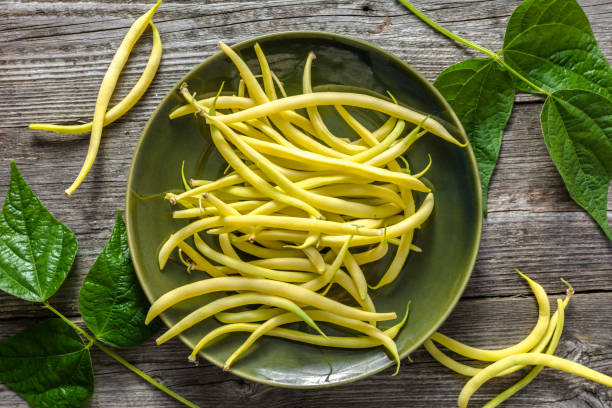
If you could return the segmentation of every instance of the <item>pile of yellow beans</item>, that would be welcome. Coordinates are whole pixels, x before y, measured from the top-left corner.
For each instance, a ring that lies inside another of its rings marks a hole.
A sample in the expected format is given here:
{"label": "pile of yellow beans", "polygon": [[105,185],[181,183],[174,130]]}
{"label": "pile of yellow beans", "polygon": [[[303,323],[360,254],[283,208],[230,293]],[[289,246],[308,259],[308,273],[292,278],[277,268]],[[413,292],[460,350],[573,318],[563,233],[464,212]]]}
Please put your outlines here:
{"label": "pile of yellow beans", "polygon": [[[431,215],[434,205],[434,194],[419,178],[430,168],[412,175],[402,155],[427,132],[463,147],[437,120],[399,104],[396,100],[349,92],[313,92],[311,77],[314,53],[307,55],[303,75],[303,94],[287,96],[282,84],[271,70],[259,44],[254,47],[261,70],[261,83],[243,60],[227,45],[220,43],[221,49],[234,63],[242,78],[235,94],[217,96],[198,100],[184,83],[179,90],[187,103],[172,112],[171,119],[194,113],[205,118],[213,144],[228,164],[227,174],[215,180],[183,180],[185,192],[169,193],[165,197],[176,208],[173,218],[192,220],[163,243],[159,252],[159,266],[163,269],[174,250],[189,270],[203,271],[210,276],[200,281],[174,289],[156,300],[149,311],[148,321],[183,300],[211,292],[226,291],[229,295],[206,304],[186,316],[156,340],[160,344],[207,318],[214,317],[224,325],[207,334],[192,351],[191,359],[214,338],[227,333],[241,331],[251,332],[250,336],[225,362],[226,369],[261,336],[268,335],[324,346],[358,348],[384,346],[399,366],[399,356],[394,339],[405,320],[385,331],[377,327],[377,322],[397,319],[396,313],[377,311],[368,291],[392,283],[401,271],[409,253],[421,250],[412,244],[413,232]],[[358,138],[333,133],[326,125],[318,109],[322,105],[332,106]],[[368,282],[362,267],[384,257],[394,247],[394,258],[378,282]],[[362,124],[346,107],[372,110],[388,117],[380,127],[372,131]],[[328,337],[316,322],[326,322],[358,332],[358,336]],[[335,283],[350,295],[352,305],[344,304],[326,294]],[[302,320],[317,332],[309,333],[281,327]],[[214,250],[203,237],[203,233],[218,239],[220,250]],[[424,194],[422,202],[417,209],[414,194]]]}

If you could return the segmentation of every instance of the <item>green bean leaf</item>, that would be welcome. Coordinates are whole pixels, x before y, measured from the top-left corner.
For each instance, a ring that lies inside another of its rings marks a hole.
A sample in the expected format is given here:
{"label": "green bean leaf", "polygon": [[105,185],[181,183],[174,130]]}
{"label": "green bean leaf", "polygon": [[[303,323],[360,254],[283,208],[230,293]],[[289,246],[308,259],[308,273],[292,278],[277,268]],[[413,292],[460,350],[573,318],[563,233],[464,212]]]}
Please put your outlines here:
{"label": "green bean leaf", "polygon": [[89,329],[100,341],[115,347],[127,347],[139,345],[155,333],[160,327],[160,321],[156,320],[147,326],[144,323],[149,304],[138,282],[130,256],[125,226],[120,212],[118,210],[115,226],[106,245],[86,277],[81,288],[78,299],[79,309],[86,325]]}
{"label": "green bean leaf", "polygon": [[67,407],[81,407],[89,400],[93,392],[94,382],[89,346],[85,345],[77,332],[60,319],[48,319],[13,336],[0,341],[0,380],[34,407],[48,408]]}
{"label": "green bean leaf", "polygon": [[606,212],[608,188],[612,177],[612,101],[589,91],[579,90],[563,90],[553,93],[546,101],[541,112],[541,122],[546,145],[572,199],[587,211],[600,226],[608,238],[612,241],[612,233],[609,226]]}
{"label": "green bean leaf", "polygon": [[578,29],[586,34],[593,35],[588,18],[578,3],[574,0],[525,0],[514,10],[507,24],[504,42],[504,48],[523,32],[534,26],[548,24],[557,23],[571,26]]}
{"label": "green bean leaf", "polygon": [[487,209],[487,192],[489,182],[497,161],[502,139],[503,131],[510,117],[514,101],[514,86],[508,73],[490,57],[481,59],[470,59],[451,66],[444,70],[435,81],[434,85],[448,101],[460,119],[469,139],[477,160],[483,195],[483,208],[486,215]]}
{"label": "green bean leaf", "polygon": [[[612,71],[606,59],[601,52],[593,35],[587,20],[579,5],[572,0],[538,0],[525,2],[519,6],[511,18],[506,33],[503,50],[504,59],[512,67],[537,85],[550,92],[562,89],[581,89],[590,90],[609,98],[612,97]],[[522,91],[534,93],[538,91],[517,80],[515,84]]]}
{"label": "green bean leaf", "polygon": [[28,301],[42,302],[54,294],[60,287],[71,268],[77,251],[77,241],[73,232],[58,220],[47,210],[22,177],[15,163],[11,161],[11,176],[8,190],[0,217],[0,289],[12,295]]}

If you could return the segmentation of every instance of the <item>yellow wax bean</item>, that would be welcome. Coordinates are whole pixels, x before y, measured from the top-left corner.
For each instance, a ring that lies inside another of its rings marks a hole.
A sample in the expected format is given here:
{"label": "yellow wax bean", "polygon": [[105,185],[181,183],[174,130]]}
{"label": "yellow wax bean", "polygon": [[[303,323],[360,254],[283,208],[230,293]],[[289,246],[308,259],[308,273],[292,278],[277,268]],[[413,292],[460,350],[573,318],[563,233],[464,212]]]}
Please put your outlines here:
{"label": "yellow wax bean", "polygon": [[356,262],[360,265],[376,261],[380,259],[385,256],[388,251],[388,242],[383,239],[376,247],[366,251],[359,253],[352,254]]}
{"label": "yellow wax bean", "polygon": [[[378,340],[386,348],[396,361],[397,367],[395,374],[399,371],[400,360],[396,345],[394,341],[382,331],[366,323],[356,320],[337,316],[328,312],[320,311],[307,311],[306,313],[312,318],[319,321],[323,321],[355,330]],[[224,370],[227,370],[236,359],[242,354],[260,337],[276,327],[288,323],[292,321],[292,316],[287,319],[286,315],[281,315],[271,319],[267,322],[263,324],[249,336],[249,338],[225,361]]]}
{"label": "yellow wax bean", "polygon": [[[310,118],[316,136],[331,147],[343,153],[352,155],[361,151],[365,150],[365,148],[361,146],[353,145],[342,139],[337,137],[331,133],[325,124],[316,106],[307,107],[307,112]],[[311,74],[312,60],[316,58],[314,53],[310,52],[306,61],[303,74],[303,93],[305,94],[312,93]]]}
{"label": "yellow wax bean", "polygon": [[[387,227],[386,232],[388,242],[398,244],[394,238],[414,229],[420,225],[428,218],[432,211],[434,206],[434,196],[430,192],[426,197],[421,206],[413,215],[406,217],[403,221]],[[266,230],[262,231],[257,234],[257,239],[275,239],[292,242],[302,242],[306,236],[306,233],[294,231],[284,231],[280,230]],[[347,235],[322,235],[320,242],[320,246],[325,247],[337,247],[342,245],[348,237]],[[364,236],[358,236],[361,234],[355,234],[350,246],[359,246],[368,245],[381,242],[384,238],[382,234],[376,237]]]}
{"label": "yellow wax bean", "polygon": [[189,245],[182,240],[177,246],[194,262],[193,268],[207,273],[213,277],[222,277],[227,275],[220,268],[211,264],[204,258],[194,249]]}
{"label": "yellow wax bean", "polygon": [[373,137],[372,133],[367,129],[358,121],[354,117],[348,113],[344,107],[339,104],[335,104],[335,108],[340,115],[346,122],[357,134],[366,144],[372,146],[378,143],[377,139]]}
{"label": "yellow wax bean", "polygon": [[553,368],[586,378],[612,388],[612,377],[596,371],[575,362],[551,355],[540,353],[521,353],[508,356],[490,365],[469,380],[460,393],[458,400],[458,408],[467,408],[470,397],[487,381],[508,368],[517,365],[532,365],[543,366]]}
{"label": "yellow wax bean", "polygon": [[[397,121],[396,125],[392,131],[381,142],[370,148],[351,157],[348,160],[360,163],[365,162],[380,154],[390,147],[401,135],[405,127],[405,121]],[[408,138],[415,139],[415,136],[419,133],[420,127],[417,127],[407,134],[404,138]],[[373,135],[372,138],[376,140]]]}
{"label": "yellow wax bean", "polygon": [[179,200],[187,197],[199,195],[225,187],[232,186],[244,182],[244,180],[241,176],[237,174],[233,174],[214,181],[209,182],[200,186],[194,188],[185,192],[174,196],[175,200]]}
{"label": "yellow wax bean", "polygon": [[316,271],[320,274],[324,272],[326,267],[325,262],[322,257],[319,251],[312,247],[307,247],[302,249],[302,250],[314,267]]}
{"label": "yellow wax bean", "polygon": [[[178,210],[173,211],[172,216],[177,219],[189,218],[202,217],[208,215],[218,215],[218,209],[215,207],[203,207],[202,209],[198,208],[193,208]],[[242,201],[228,204],[239,211],[249,211],[260,207],[266,202],[260,201]]]}
{"label": "yellow wax bean", "polygon": [[[245,109],[256,106],[256,103],[252,99],[238,96],[229,96],[221,95],[217,98],[216,107],[218,109],[232,109],[236,108],[241,109]],[[170,113],[169,118],[173,119],[197,112],[196,108],[190,104],[186,104],[177,108]],[[209,108],[216,97],[211,97],[197,100],[197,104]]]}
{"label": "yellow wax bean", "polygon": [[[256,106],[255,100],[239,96],[228,96],[220,95],[217,101],[216,109],[245,109]],[[286,111],[280,113],[285,119],[308,131],[314,132],[307,118],[293,111]],[[196,108],[190,104],[186,104],[177,108],[170,113],[169,118],[174,119],[188,115],[197,112]],[[209,108],[215,97],[206,98],[197,100],[197,103],[203,107]],[[244,88],[244,81],[239,82]]]}
{"label": "yellow wax bean", "polygon": [[361,164],[339,159],[322,156],[315,153],[305,151],[289,149],[282,146],[243,136],[242,139],[260,153],[287,158],[307,163],[312,163],[333,170],[357,176],[369,177],[376,180],[389,182],[407,187],[417,191],[430,192],[429,188],[416,178],[408,174],[396,172],[393,172],[366,164]]}
{"label": "yellow wax bean", "polygon": [[[334,261],[331,265],[326,265],[324,273],[320,276],[308,282],[301,285],[304,288],[314,291],[316,291],[324,287],[329,283],[333,281],[344,259],[348,252],[348,248],[350,244],[352,237],[350,237],[344,244],[338,252]],[[363,301],[366,298],[359,295],[360,299]]]}
{"label": "yellow wax bean", "polygon": [[535,295],[539,308],[538,320],[535,327],[525,339],[516,345],[504,349],[496,350],[487,350],[471,347],[450,338],[439,333],[434,333],[431,337],[432,340],[441,344],[456,353],[467,357],[483,361],[496,361],[515,354],[527,352],[537,344],[545,334],[549,323],[550,311],[549,301],[545,291],[540,285],[517,270],[517,271],[529,284]]}
{"label": "yellow wax bean", "polygon": [[[330,336],[325,337],[308,333],[304,333],[296,330],[281,328],[274,328],[265,334],[269,336],[284,338],[290,340],[328,347],[347,348],[367,348],[381,345],[381,342],[375,338],[367,336],[344,337]],[[202,338],[189,357],[190,361],[195,361],[196,356],[199,351],[213,340],[224,334],[239,331],[253,332],[262,325],[257,324],[239,322],[226,325],[215,329]],[[394,339],[407,320],[408,314],[408,308],[402,321],[383,332],[388,338]],[[230,313],[221,313],[215,316],[224,315],[230,315]],[[296,317],[292,317],[296,320],[286,322],[290,323],[298,321]],[[268,310],[279,310],[277,309],[265,309]]]}
{"label": "yellow wax bean", "polygon": [[343,262],[350,276],[354,282],[359,294],[361,299],[365,299],[367,293],[368,285],[362,270],[348,250],[345,256]]}
{"label": "yellow wax bean", "polygon": [[156,343],[160,345],[196,324],[215,314],[225,310],[250,304],[262,304],[277,307],[291,312],[296,315],[310,326],[316,329],[319,333],[323,334],[314,321],[298,306],[294,302],[282,297],[256,293],[242,293],[215,300],[189,314],[167,330],[165,333],[156,339]]}
{"label": "yellow wax bean", "polygon": [[248,323],[266,320],[284,313],[286,313],[283,309],[273,308],[258,308],[260,309],[250,310],[239,312],[224,312],[218,313],[214,316],[218,321],[225,324],[238,323]]}
{"label": "yellow wax bean", "polygon": [[248,254],[261,258],[282,258],[289,257],[293,258],[305,256],[302,251],[288,248],[282,249],[272,249],[266,248],[253,244],[249,242],[241,241],[236,240],[236,236],[230,233],[230,238],[234,246],[240,250]]}
{"label": "yellow wax bean", "polygon": [[216,262],[217,262],[250,277],[257,277],[276,280],[286,282],[309,282],[312,278],[312,274],[306,273],[287,271],[280,271],[256,266],[227,255],[217,252],[205,243],[198,234],[194,234],[194,242],[196,247],[202,254]]}
{"label": "yellow wax bean", "polygon": [[296,303],[308,305],[353,319],[378,321],[396,319],[396,313],[372,313],[357,309],[320,295],[308,289],[287,283],[264,279],[237,277],[222,277],[206,279],[181,286],[170,291],[158,298],[151,306],[147,315],[145,323],[147,324],[165,310],[184,300],[209,293],[221,291],[251,291],[270,295],[283,296]]}
{"label": "yellow wax bean", "polygon": [[365,164],[376,167],[387,165],[392,163],[395,159],[399,157],[407,151],[414,142],[424,135],[428,131],[421,131],[413,137],[407,137],[402,139],[398,142],[394,144],[388,149],[384,151],[380,154],[366,161]]}
{"label": "yellow wax bean", "polygon": [[[335,184],[317,188],[312,190],[314,193],[322,195],[340,195],[344,197],[356,197],[371,196],[380,198],[396,205],[401,209],[405,209],[405,204],[399,196],[391,190],[381,186],[370,184]],[[374,215],[371,216],[375,218],[385,218]]]}
{"label": "yellow wax bean", "polygon": [[241,260],[237,253],[235,251],[232,245],[228,234],[220,234],[219,237],[219,244],[222,251],[225,255],[238,260]]}
{"label": "yellow wax bean", "polygon": [[[276,114],[280,112],[275,112],[269,117],[284,134],[291,138],[293,142],[312,151],[332,157],[344,157],[345,155],[319,143],[298,130],[281,116]],[[270,101],[245,62],[228,46],[222,42],[218,43],[222,50],[232,61],[238,70],[245,83],[251,97],[258,103],[266,103]],[[260,64],[268,65],[260,48],[259,51],[255,49]],[[290,111],[293,109],[283,109],[283,111]],[[256,119],[254,117],[249,119]]]}
{"label": "yellow wax bean", "polygon": [[265,58],[262,50],[259,44],[257,42],[254,46],[254,49],[259,60],[262,71],[262,77],[266,96],[270,100],[276,100],[277,97],[273,80],[272,74],[266,59]]}
{"label": "yellow wax bean", "polygon": [[[494,408],[529,384],[539,373],[544,367],[542,366],[535,366],[528,374],[512,386],[507,389],[496,397],[485,404],[485,408]],[[553,355],[557,348],[564,324],[564,308],[563,301],[557,298],[558,308],[558,320],[555,325],[554,336],[548,345],[544,354]],[[539,351],[532,351],[532,353],[536,353]],[[516,366],[508,370],[518,367]]]}
{"label": "yellow wax bean", "polygon": [[[378,284],[370,288],[374,289],[393,282],[397,277],[401,271],[412,248],[412,243],[414,232],[413,228],[410,230],[406,230],[401,236],[399,244],[394,257],[390,265],[381,278]],[[400,188],[400,193],[402,198],[406,203],[404,214],[408,217],[415,213],[415,203],[411,191],[405,188]],[[393,171],[401,171],[401,168],[395,160],[392,160],[387,163],[387,167]],[[408,164],[406,170],[409,171]]]}
{"label": "yellow wax bean", "polygon": [[[309,259],[301,258],[280,257],[278,258],[272,258],[258,259],[247,262],[250,264],[266,268],[308,272],[320,274],[322,273],[317,270]],[[325,265],[323,265],[323,272],[325,269]]]}
{"label": "yellow wax bean", "polygon": [[[248,182],[261,192],[277,201],[280,201],[303,209],[316,217],[320,218],[320,213],[314,208],[308,204],[300,200],[282,193],[275,189],[259,176],[250,169],[244,163],[234,152],[221,135],[219,130],[213,126],[211,132],[212,139],[219,152],[244,180]],[[197,107],[196,103],[184,86],[181,91],[186,99]]]}
{"label": "yellow wax bean", "polygon": [[252,119],[273,114],[287,110],[293,110],[312,106],[331,105],[342,105],[358,107],[378,111],[403,120],[416,124],[422,123],[423,128],[436,135],[454,144],[461,146],[466,146],[459,142],[438,122],[432,118],[410,109],[369,95],[343,92],[319,92],[308,94],[296,95],[261,104],[251,108],[224,116],[220,119],[224,123],[241,122]]}
{"label": "yellow wax bean", "polygon": [[[473,376],[479,373],[483,369],[470,366],[457,361],[453,359],[438,349],[432,341],[428,339],[424,344],[426,349],[433,358],[443,365],[459,374],[467,376]],[[567,305],[573,293],[573,288],[568,284],[569,288],[566,296],[561,304],[561,308],[558,308],[552,316],[548,325],[546,333],[539,342],[530,352],[537,353],[541,352],[546,348],[554,334],[558,324],[558,320],[563,313],[563,310]],[[510,374],[523,368],[525,366],[515,366],[499,373],[498,376],[504,376]]]}
{"label": "yellow wax bean", "polygon": [[[120,118],[132,108],[140,99],[144,94],[150,85],[156,73],[160,63],[162,54],[162,44],[160,35],[153,22],[149,21],[152,32],[153,41],[151,53],[149,59],[141,76],[137,82],[122,100],[106,112],[103,124],[106,126]],[[71,134],[86,133],[91,131],[93,122],[76,125],[34,124],[29,125],[29,129],[44,130],[58,133]]]}
{"label": "yellow wax bean", "polygon": [[65,194],[69,196],[75,191],[84,179],[93,164],[99,147],[108,104],[113,93],[120,74],[129,56],[133,47],[144,31],[149,23],[154,13],[161,4],[161,0],[159,0],[149,11],[135,21],[130,28],[116,52],[109,66],[101,83],[95,106],[89,147],[85,160],[81,169],[75,180],[70,187],[65,190]]}

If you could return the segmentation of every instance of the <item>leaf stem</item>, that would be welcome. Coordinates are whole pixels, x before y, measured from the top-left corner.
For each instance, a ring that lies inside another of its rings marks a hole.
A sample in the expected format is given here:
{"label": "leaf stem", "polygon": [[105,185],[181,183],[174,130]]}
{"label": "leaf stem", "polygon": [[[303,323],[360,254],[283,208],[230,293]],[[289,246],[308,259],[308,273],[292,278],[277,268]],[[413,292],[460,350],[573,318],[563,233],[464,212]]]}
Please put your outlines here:
{"label": "leaf stem", "polygon": [[503,51],[496,53],[482,46],[467,40],[448,30],[432,20],[415,7],[407,0],[399,0],[399,2],[405,6],[409,10],[423,21],[439,32],[456,41],[471,48],[487,55],[501,64],[511,73],[531,87],[548,96],[552,96],[549,92],[533,83],[515,70],[502,59],[500,55]]}
{"label": "leaf stem", "polygon": [[49,310],[74,329],[84,336],[87,340],[91,342],[96,343],[95,338],[76,325],[72,322],[60,312],[48,303],[45,301],[41,302],[45,308]]}
{"label": "leaf stem", "polygon": [[198,406],[186,399],[180,395],[167,388],[163,385],[127,361],[110,349],[96,341],[94,344],[104,352],[108,355],[113,358],[136,374],[149,383],[185,405],[191,408],[199,408]]}
{"label": "leaf stem", "polygon": [[89,342],[97,347],[102,351],[117,361],[149,383],[190,408],[199,408],[197,405],[191,402],[180,395],[167,388],[163,385],[130,363],[110,349],[105,346],[88,333],[79,327],[48,303],[45,301],[42,302],[43,306],[59,317],[62,320],[85,337]]}

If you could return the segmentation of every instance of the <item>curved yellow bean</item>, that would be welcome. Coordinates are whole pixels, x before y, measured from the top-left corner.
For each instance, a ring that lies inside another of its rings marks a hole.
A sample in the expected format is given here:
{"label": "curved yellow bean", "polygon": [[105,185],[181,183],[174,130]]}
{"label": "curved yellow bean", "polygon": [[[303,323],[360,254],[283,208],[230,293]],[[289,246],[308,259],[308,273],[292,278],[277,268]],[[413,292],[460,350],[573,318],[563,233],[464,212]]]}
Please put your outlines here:
{"label": "curved yellow bean", "polygon": [[[432,211],[434,206],[434,198],[433,194],[429,193],[417,211],[412,215],[408,216],[402,221],[387,227],[386,232],[388,242],[392,243],[396,242],[394,238],[414,229],[420,225],[428,218]],[[263,230],[257,234],[256,239],[274,239],[292,242],[302,242],[307,234],[303,232],[282,230],[278,230]],[[320,242],[320,246],[325,247],[337,247],[342,245],[344,241],[348,238],[347,235],[322,235]],[[381,242],[384,238],[382,234],[376,237],[368,236],[358,236],[361,234],[356,234],[352,241],[351,246],[359,246],[368,245]]]}
{"label": "curved yellow bean", "polygon": [[[401,198],[396,193],[389,189],[382,186],[371,184],[343,184],[334,184],[313,189],[313,193],[326,196],[335,196],[339,195],[345,197],[358,197],[371,196],[380,198],[396,205],[401,209],[405,209],[405,204]],[[386,218],[374,214],[370,214],[370,218]],[[346,212],[332,211],[335,213],[341,213],[346,214]],[[323,210],[325,210],[322,206],[318,206]]]}
{"label": "curved yellow bean", "polygon": [[310,247],[303,248],[302,250],[309,260],[314,267],[314,268],[320,275],[324,272],[326,267],[325,262],[319,251],[314,248],[309,246]]}
{"label": "curved yellow bean", "polygon": [[295,95],[261,104],[245,110],[223,116],[220,120],[224,123],[241,122],[252,119],[273,114],[287,110],[293,110],[312,106],[331,105],[343,105],[375,110],[414,124],[423,123],[423,128],[449,142],[463,147],[466,145],[459,142],[438,122],[432,118],[410,109],[369,95],[343,92],[319,92],[310,94]]}
{"label": "curved yellow bean", "polygon": [[291,271],[281,271],[265,268],[245,262],[230,256],[218,252],[213,249],[204,242],[197,233],[194,236],[194,242],[198,250],[204,255],[214,261],[233,269],[246,276],[263,278],[286,282],[307,282],[312,280],[312,274],[308,273],[295,272]]}
{"label": "curved yellow bean", "polygon": [[[492,408],[497,406],[530,383],[539,373],[544,367],[542,366],[535,366],[527,375],[493,399],[485,404],[484,408]],[[558,320],[555,325],[554,335],[544,354],[553,355],[557,348],[564,324],[564,302],[557,298],[558,309]],[[533,351],[537,353],[539,351]]]}
{"label": "curved yellow bean", "polygon": [[373,136],[371,132],[367,129],[358,121],[351,115],[348,112],[341,104],[333,104],[336,110],[345,121],[366,144],[371,146],[376,144],[379,142]]}
{"label": "curved yellow bean", "polygon": [[299,304],[305,304],[350,318],[369,321],[391,320],[397,317],[394,312],[384,313],[372,313],[357,309],[320,295],[308,289],[287,283],[264,279],[236,277],[221,277],[207,279],[187,284],[172,290],[163,295],[152,304],[148,312],[145,322],[147,324],[165,310],[184,300],[209,293],[221,291],[250,291],[285,297]]}
{"label": "curved yellow bean", "polygon": [[[233,313],[221,313],[216,315],[219,321],[226,323],[248,322],[266,320],[283,312],[281,311],[273,312],[274,309],[259,309]],[[371,299],[368,294],[362,301],[352,280],[345,272],[339,269],[335,272],[333,282],[337,283],[350,294],[352,298],[366,311],[375,313],[376,309]],[[312,285],[311,289],[320,286],[320,282],[316,285]],[[370,324],[374,326],[376,325],[376,321],[371,321]]]}
{"label": "curved yellow bean", "polygon": [[[250,264],[271,269],[280,269],[285,270],[309,272],[318,274],[322,274],[312,263],[309,259],[303,258],[280,257],[278,258],[272,258],[258,259],[247,262]],[[325,271],[325,265],[324,263],[322,270]]]}
{"label": "curved yellow bean", "polygon": [[[162,54],[162,44],[160,34],[152,21],[148,21],[152,31],[153,43],[151,53],[148,61],[140,77],[137,82],[122,100],[105,113],[103,125],[104,127],[120,118],[134,106],[144,94],[150,85],[156,73],[160,63]],[[58,133],[69,134],[87,133],[91,131],[93,122],[76,125],[32,124],[28,126],[30,129],[50,131]]]}
{"label": "curved yellow bean", "polygon": [[384,181],[404,186],[417,191],[428,192],[431,190],[415,177],[405,173],[393,172],[367,164],[360,164],[345,160],[327,157],[306,151],[299,151],[249,137],[241,136],[243,140],[256,150],[264,154],[287,158],[305,163],[310,163],[333,170],[356,176],[362,176],[381,181]]}
{"label": "curved yellow bean", "polygon": [[[332,281],[333,281],[339,269],[343,262],[345,257],[348,253],[348,250],[352,237],[349,237],[338,252],[335,259],[331,265],[326,265],[324,273],[320,276],[308,282],[302,284],[301,287],[314,291],[319,290],[324,287]],[[361,297],[361,293],[359,293],[361,301],[365,300],[365,297]]]}
{"label": "curved yellow bean", "polygon": [[65,190],[65,195],[70,196],[81,183],[89,171],[95,159],[100,143],[107,107],[114,90],[120,74],[129,56],[134,45],[143,33],[156,10],[161,4],[161,0],[159,0],[149,11],[135,21],[131,26],[114,56],[107,70],[100,86],[93,117],[92,127],[89,147],[86,158],[80,171],[75,180],[70,187]]}
{"label": "curved yellow bean", "polygon": [[349,275],[352,279],[358,291],[359,295],[361,299],[365,299],[367,293],[368,285],[362,270],[359,265],[348,250],[345,256],[343,262]]}
{"label": "curved yellow bean", "polygon": [[[320,346],[342,348],[367,348],[382,345],[377,339],[367,336],[345,337],[329,336],[325,337],[318,335],[308,333],[304,333],[296,330],[281,328],[273,328],[266,335]],[[262,325],[244,322],[237,322],[235,323],[222,326],[213,330],[201,339],[194,349],[189,358],[190,361],[195,361],[197,353],[214,339],[224,334],[239,331],[253,332]],[[393,340],[407,320],[409,310],[408,306],[402,321],[388,329],[382,332]],[[215,316],[225,315],[231,315],[231,313],[220,313]],[[274,311],[279,309],[261,309]],[[284,313],[281,309],[280,313]]]}
{"label": "curved yellow bean", "polygon": [[224,312],[218,313],[214,316],[218,321],[225,324],[240,323],[248,323],[267,320],[286,312],[284,310],[275,308],[258,308],[260,309],[250,310],[239,312]]}
{"label": "curved yellow bean", "polygon": [[[176,219],[192,218],[201,217],[209,215],[218,215],[218,209],[215,207],[203,207],[202,209],[198,208],[191,208],[180,210],[176,210],[172,212],[172,217]],[[238,211],[249,211],[258,208],[266,202],[260,201],[248,200],[250,201],[242,201],[228,204]]]}
{"label": "curved yellow bean", "polygon": [[490,365],[469,380],[460,393],[458,400],[458,404],[459,408],[467,408],[470,397],[487,381],[496,376],[497,373],[505,370],[510,367],[518,365],[532,365],[543,366],[553,368],[586,378],[612,388],[612,377],[596,371],[575,362],[551,355],[540,353],[521,353],[508,356]]}
{"label": "curved yellow bean", "polygon": [[[337,316],[328,312],[322,311],[307,311],[306,313],[312,318],[318,321],[323,321],[355,330],[378,340],[390,353],[395,359],[397,366],[395,374],[399,371],[400,360],[396,345],[394,341],[382,331],[366,323],[356,320]],[[242,354],[260,337],[278,326],[292,322],[293,318],[284,314],[276,317],[272,318],[255,330],[245,341],[226,361],[224,365],[224,370],[228,370],[233,362]]]}
{"label": "curved yellow bean", "polygon": [[[466,376],[473,376],[479,373],[483,369],[470,366],[457,361],[453,359],[438,349],[429,338],[424,344],[425,348],[433,358],[443,365],[459,374]],[[538,353],[543,351],[556,333],[559,318],[574,292],[572,287],[568,284],[569,288],[566,296],[561,305],[561,310],[559,307],[552,316],[548,325],[546,333],[539,342],[530,352]],[[510,374],[523,368],[525,366],[516,366],[499,373],[498,376],[504,376]]]}
{"label": "curved yellow bean", "polygon": [[[230,96],[220,95],[217,100],[216,105],[217,109],[234,109],[232,108],[246,109],[257,105],[252,99],[238,96]],[[185,104],[175,109],[170,113],[169,118],[174,119],[197,112],[196,108],[190,104]],[[209,108],[215,98],[214,96],[197,100],[198,105]]]}
{"label": "curved yellow bean", "polygon": [[[316,106],[307,107],[307,112],[310,118],[316,136],[331,147],[343,153],[352,155],[361,151],[365,150],[365,148],[361,146],[353,145],[338,137],[331,133],[325,124]],[[311,76],[312,59],[316,58],[314,53],[310,52],[306,61],[303,74],[303,94],[312,93]]]}
{"label": "curved yellow bean", "polygon": [[[221,135],[219,130],[215,126],[211,126],[211,133],[212,139],[219,152],[236,172],[246,181],[261,192],[277,201],[285,202],[289,205],[293,205],[306,211],[313,216],[320,218],[320,213],[314,208],[308,204],[300,200],[282,193],[275,189],[269,184],[249,168],[234,152]],[[198,106],[185,87],[180,90],[185,98],[196,107]]]}
{"label": "curved yellow bean", "polygon": [[[295,143],[312,151],[332,157],[344,157],[345,155],[317,142],[297,129],[280,115],[274,115],[280,112],[275,112],[269,116],[273,123]],[[224,53],[230,58],[238,70],[245,83],[251,97],[258,103],[266,103],[270,101],[247,65],[231,48],[222,42],[219,42],[219,46]],[[261,65],[268,65],[261,48],[255,50],[258,59]],[[290,111],[294,109],[282,109],[285,111]]]}
{"label": "curved yellow bean", "polygon": [[369,250],[359,253],[352,254],[356,262],[360,265],[368,263],[374,262],[382,258],[387,254],[388,250],[388,241],[383,239],[377,246]]}
{"label": "curved yellow bean", "polygon": [[236,236],[230,233],[230,239],[232,240],[233,246],[246,253],[260,258],[281,258],[290,257],[292,258],[305,256],[303,252],[300,250],[285,248],[287,249],[272,249],[266,248],[253,244],[249,242],[241,241],[236,240]]}
{"label": "curved yellow bean", "polygon": [[162,335],[156,339],[156,344],[160,345],[201,321],[218,313],[225,310],[250,304],[262,304],[277,307],[289,311],[298,316],[303,321],[323,335],[323,333],[309,315],[293,302],[285,298],[277,296],[255,293],[242,293],[215,300],[187,315],[171,327]]}
{"label": "curved yellow bean", "polygon": [[203,271],[207,273],[213,277],[223,277],[227,275],[218,267],[211,264],[204,258],[194,249],[188,244],[183,241],[178,243],[179,250],[181,250],[194,262],[193,269]]}
{"label": "curved yellow bean", "polygon": [[513,346],[504,349],[496,350],[488,350],[471,347],[459,342],[439,333],[434,333],[431,337],[432,340],[441,344],[450,350],[458,354],[471,358],[483,361],[496,361],[515,354],[527,352],[536,345],[545,334],[549,323],[550,309],[548,298],[545,291],[540,285],[517,270],[518,273],[527,281],[534,293],[539,306],[538,320],[536,325],[528,336],[524,340]]}

